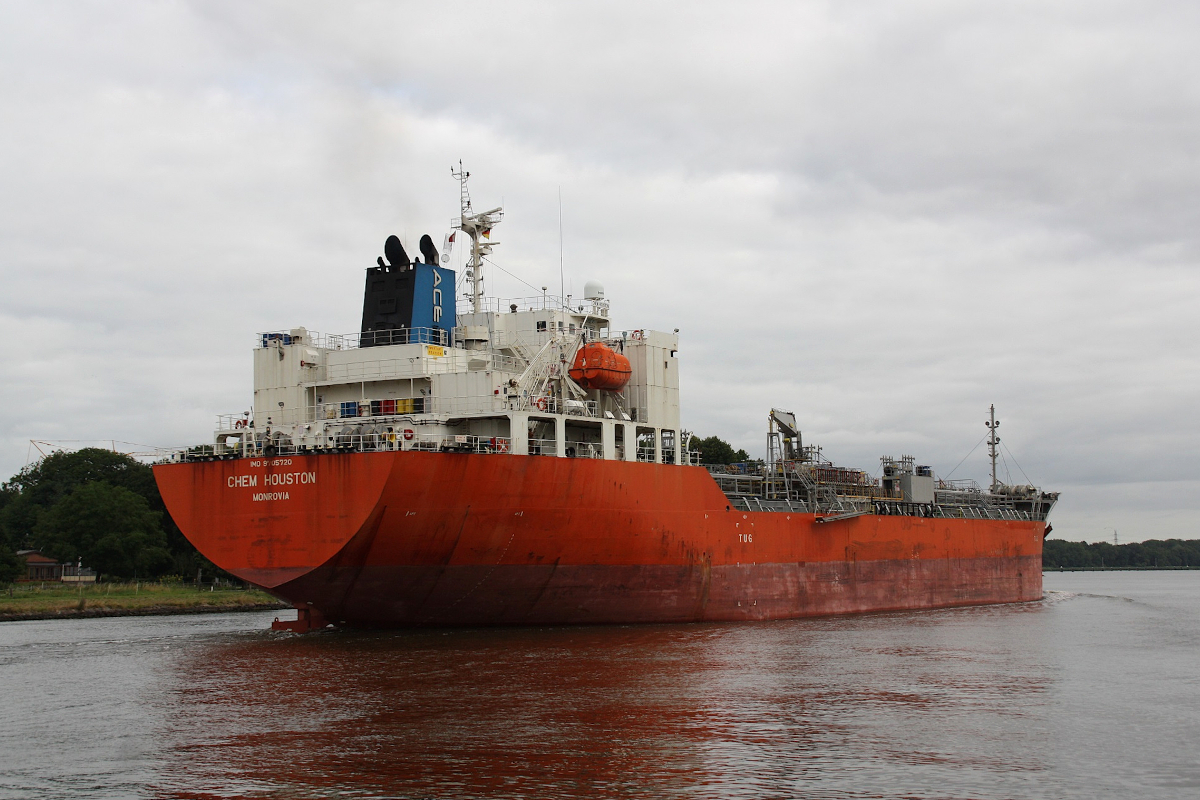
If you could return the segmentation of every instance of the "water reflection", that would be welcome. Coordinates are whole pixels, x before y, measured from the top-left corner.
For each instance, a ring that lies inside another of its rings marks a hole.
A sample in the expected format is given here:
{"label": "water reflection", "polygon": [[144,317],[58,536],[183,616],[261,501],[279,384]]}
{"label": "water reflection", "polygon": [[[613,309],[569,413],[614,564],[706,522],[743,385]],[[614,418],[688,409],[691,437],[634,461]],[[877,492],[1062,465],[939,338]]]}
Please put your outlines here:
{"label": "water reflection", "polygon": [[1023,617],[1041,612],[1042,603],[1023,606],[765,624],[326,634],[306,636],[251,634],[194,649],[194,658],[168,664],[150,701],[162,705],[164,752],[154,792],[180,798],[356,796],[419,797],[709,797],[950,795],[995,796],[998,779],[1008,795],[1044,792],[1045,694],[1055,672],[1047,658],[1028,657],[1047,645]]}
{"label": "water reflection", "polygon": [[1048,600],[1024,605],[769,624],[296,636],[266,633],[272,613],[5,623],[0,630],[0,800],[35,798],[592,797],[709,798],[828,797],[1003,798],[1200,797],[1200,688],[1195,668],[1200,640],[1200,571],[1188,573],[1047,574]]}

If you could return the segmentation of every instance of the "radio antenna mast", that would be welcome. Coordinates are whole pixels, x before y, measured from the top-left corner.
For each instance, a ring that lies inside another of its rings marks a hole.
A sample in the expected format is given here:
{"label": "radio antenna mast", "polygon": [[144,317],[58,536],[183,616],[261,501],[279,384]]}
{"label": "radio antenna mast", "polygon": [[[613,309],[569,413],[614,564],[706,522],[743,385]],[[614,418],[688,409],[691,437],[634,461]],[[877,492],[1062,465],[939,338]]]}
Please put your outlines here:
{"label": "radio antenna mast", "polygon": [[1000,439],[996,434],[996,429],[1000,426],[1000,422],[995,418],[995,413],[994,404],[991,404],[989,412],[989,420],[985,422],[985,426],[989,429],[988,444],[988,451],[991,462],[991,483],[990,492],[995,493],[999,485],[997,479],[997,468],[998,446]]}
{"label": "radio antenna mast", "polygon": [[477,314],[483,311],[483,258],[492,253],[492,247],[499,243],[479,241],[481,236],[485,239],[490,239],[491,229],[502,219],[503,211],[501,207],[478,213],[473,212],[467,184],[470,173],[464,170],[461,159],[457,171],[451,166],[451,176],[460,182],[460,219],[452,221],[452,227],[463,231],[471,237],[471,254],[467,269],[467,277],[471,280],[472,312]]}
{"label": "radio antenna mast", "polygon": [[563,239],[562,218],[561,185],[558,189],[558,213],[559,233],[560,255],[560,296],[565,299],[565,281],[563,267]]}

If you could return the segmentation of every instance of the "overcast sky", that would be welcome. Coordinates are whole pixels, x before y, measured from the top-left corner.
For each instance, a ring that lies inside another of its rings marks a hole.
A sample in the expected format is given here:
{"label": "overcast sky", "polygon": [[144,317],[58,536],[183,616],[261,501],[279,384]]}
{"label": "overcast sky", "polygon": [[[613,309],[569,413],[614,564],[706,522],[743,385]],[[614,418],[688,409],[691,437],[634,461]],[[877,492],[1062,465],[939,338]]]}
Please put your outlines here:
{"label": "overcast sky", "polygon": [[578,295],[587,279],[604,282],[617,328],[680,328],[684,426],[762,455],[770,406],[795,411],[807,438],[835,461],[877,472],[879,455],[909,453],[948,476],[987,480],[983,419],[995,402],[1011,478],[1062,492],[1053,535],[1071,539],[1200,538],[1200,364],[1200,5],[1184,2],[1083,2],[489,3],[3,2],[0,20],[0,479],[28,463],[31,441],[113,440],[165,447],[210,441],[215,415],[250,407],[253,334],[303,325],[327,333],[355,332],[360,321],[363,274],[394,232],[413,250],[422,232],[440,242],[459,206],[449,167],[463,159],[478,209],[504,204],[495,257],[487,292],[512,298],[559,286],[559,193],[566,289]]}

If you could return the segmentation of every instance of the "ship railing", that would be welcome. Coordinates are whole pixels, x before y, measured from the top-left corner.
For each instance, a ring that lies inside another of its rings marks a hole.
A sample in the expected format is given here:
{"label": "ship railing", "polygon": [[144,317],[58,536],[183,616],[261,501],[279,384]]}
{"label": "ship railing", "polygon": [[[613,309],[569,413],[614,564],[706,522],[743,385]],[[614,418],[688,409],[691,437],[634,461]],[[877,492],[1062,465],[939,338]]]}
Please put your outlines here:
{"label": "ship railing", "polygon": [[334,350],[358,349],[365,346],[399,344],[426,344],[450,347],[452,343],[449,329],[426,327],[416,327],[391,330],[341,334],[323,334],[313,331],[307,331],[297,336],[290,331],[273,331],[256,334],[256,348],[265,348],[280,345],[304,344],[313,347]]}
{"label": "ship railing", "polygon": [[[238,430],[242,437],[173,451],[164,451],[163,456],[172,461],[218,460],[227,458],[292,456],[334,452],[410,451],[489,453],[511,453],[513,445],[511,438],[461,434],[430,434],[398,426],[390,431],[377,426],[375,430],[356,432],[333,430],[322,431],[319,437],[294,439],[283,430],[277,430],[270,436],[258,434],[252,429]],[[563,445],[566,457],[603,460],[603,445],[598,442],[567,439]],[[529,454],[534,455],[558,455],[556,439],[529,439]],[[719,476],[744,482],[747,492],[754,492],[762,477],[745,475]],[[654,462],[654,448],[637,448],[638,461]],[[619,444],[615,446],[615,460],[624,460],[625,445]],[[664,463],[668,463],[669,453],[664,452]]]}
{"label": "ship railing", "polygon": [[808,513],[807,504],[803,501],[787,499],[775,500],[769,500],[756,497],[752,498],[744,498],[743,503],[747,510],[752,510],[766,512],[777,512]]}
{"label": "ship railing", "polygon": [[568,327],[561,331],[549,329],[534,331],[515,331],[497,330],[491,333],[490,341],[492,346],[499,349],[509,349],[523,356],[523,360],[527,363],[531,362],[533,358],[549,341],[562,337],[574,335],[578,332]]}
{"label": "ship railing", "polygon": [[[522,373],[526,366],[524,361],[517,357],[504,355],[497,353],[489,353],[487,354],[482,354],[488,361],[488,367],[493,371],[506,372],[516,374]],[[472,353],[471,359],[476,358],[476,354]]]}
{"label": "ship railing", "polygon": [[1034,521],[1042,518],[1031,512],[1004,508],[993,508],[982,506],[946,506],[935,504],[898,503],[884,504],[874,507],[869,503],[845,498],[834,504],[821,503],[813,507],[801,500],[795,499],[768,500],[751,491],[738,491],[733,487],[721,487],[734,508],[744,511],[789,511],[802,513],[809,512],[825,515],[824,522],[872,513],[888,515],[989,520]]}
{"label": "ship railing", "polygon": [[249,412],[235,413],[217,415],[216,431],[219,433],[225,433],[230,432],[237,433],[242,431],[249,426]]}
{"label": "ship railing", "polygon": [[479,453],[483,454],[512,452],[512,438],[466,434],[432,434],[403,429],[386,433],[366,434],[334,438],[340,448],[365,451],[384,450]]}
{"label": "ship railing", "polygon": [[389,433],[337,434],[331,440],[318,444],[311,442],[298,442],[286,437],[240,441],[229,444],[218,443],[187,448],[170,454],[169,459],[173,461],[213,460],[226,458],[291,456],[335,452],[362,452],[419,450],[435,452],[510,453],[512,446],[512,438],[469,435],[428,434],[397,431]]}
{"label": "ship railing", "polygon": [[331,420],[360,418],[364,421],[380,422],[387,418],[412,414],[464,414],[497,413],[505,409],[504,397],[498,395],[489,394],[452,397],[420,396],[413,398],[399,398],[383,400],[363,400],[326,403],[316,408],[317,419]]}
{"label": "ship railing", "polygon": [[[368,399],[325,402],[297,408],[287,408],[265,413],[265,418],[258,420],[262,427],[301,424],[333,420],[379,423],[413,414],[496,414],[512,410],[522,410],[532,413],[564,414],[583,418],[600,419],[605,417],[596,401],[564,400],[550,396],[538,398],[528,398],[495,394],[448,396],[421,396],[409,398]],[[252,430],[256,427],[250,423],[241,424],[244,415],[227,414],[218,416],[217,433],[237,433],[248,424]]]}
{"label": "ship railing", "polygon": [[545,294],[516,298],[486,298],[481,306],[484,311],[502,314],[511,312],[514,304],[519,312],[524,312],[548,310],[557,310],[575,314],[586,314],[607,319],[609,305],[607,300],[579,300],[574,298]]}
{"label": "ship railing", "polygon": [[985,496],[980,492],[942,490],[935,490],[935,498],[936,502],[946,505],[981,506],[985,504]]}
{"label": "ship railing", "polygon": [[360,417],[365,421],[382,422],[389,418],[416,413],[425,413],[431,405],[428,398],[422,396],[414,398],[394,398],[383,400],[357,400],[323,403],[308,407],[310,421],[329,420],[352,420]]}
{"label": "ship railing", "polygon": [[575,416],[589,418],[599,418],[603,416],[597,401],[585,400],[562,399],[552,396],[529,397],[522,396],[510,398],[510,403],[515,410],[521,410],[533,413],[565,414],[569,416]]}
{"label": "ship railing", "polygon": [[[567,458],[574,458],[604,459],[602,443],[567,439],[564,443],[564,453]],[[557,456],[557,441],[552,438],[546,439],[530,438],[529,443],[529,455]],[[621,458],[622,448],[618,444],[617,449],[618,453],[617,460]]]}
{"label": "ship railing", "polygon": [[754,512],[793,513],[811,513],[815,512],[804,501],[787,499],[769,500],[758,497],[746,496],[728,496],[731,506],[740,511]]}
{"label": "ship railing", "polygon": [[567,457],[598,459],[603,459],[603,448],[601,443],[566,440],[566,453]]}
{"label": "ship railing", "polygon": [[521,396],[509,399],[515,409],[554,414],[559,413],[560,401],[557,397],[552,396],[530,397]]}
{"label": "ship railing", "polygon": [[707,469],[710,473],[717,474],[731,474],[760,476],[759,464],[752,462],[738,462],[727,464],[699,463],[699,453],[697,453],[697,464]]}
{"label": "ship railing", "polygon": [[714,480],[727,496],[757,496],[761,494],[763,477],[755,475],[745,475],[710,472]]}
{"label": "ship railing", "polygon": [[439,355],[427,355],[410,358],[394,358],[339,364],[330,364],[325,367],[325,379],[329,382],[343,381],[350,382],[406,379],[436,374],[445,374],[461,371],[462,364],[452,357],[446,357],[444,353]]}
{"label": "ship railing", "polygon": [[431,413],[444,414],[498,414],[509,410],[512,398],[507,398],[503,395],[490,394],[453,397],[430,397],[425,406]]}
{"label": "ship railing", "polygon": [[963,505],[938,504],[940,515],[945,517],[969,519],[1026,521],[1038,519],[1032,512],[1005,507],[982,505],[977,504]]}
{"label": "ship railing", "polygon": [[390,358],[344,364],[330,364],[324,369],[327,382],[342,381],[347,382],[404,379],[429,375],[484,370],[519,374],[524,367],[516,357],[480,351],[468,353],[465,361],[461,354],[456,355],[445,352],[414,357]]}
{"label": "ship railing", "polygon": [[456,434],[457,435],[417,434],[411,439],[406,438],[407,434],[396,436],[396,443],[400,445],[397,449],[410,450],[422,450],[443,452],[500,453],[510,453],[512,446],[511,438]]}
{"label": "ship railing", "polygon": [[[618,350],[624,346],[621,336],[607,336],[600,334],[589,328],[581,328],[573,324],[568,324],[560,329],[547,329],[535,331],[514,331],[498,330],[491,333],[490,340],[492,347],[496,349],[506,349],[515,352],[524,364],[532,363],[538,352],[552,340],[563,340],[578,336],[581,342],[600,341]],[[456,328],[455,342],[459,345],[463,340]]]}
{"label": "ship railing", "polygon": [[939,479],[937,482],[937,489],[955,492],[964,492],[979,493],[982,491],[980,486],[974,479]]}

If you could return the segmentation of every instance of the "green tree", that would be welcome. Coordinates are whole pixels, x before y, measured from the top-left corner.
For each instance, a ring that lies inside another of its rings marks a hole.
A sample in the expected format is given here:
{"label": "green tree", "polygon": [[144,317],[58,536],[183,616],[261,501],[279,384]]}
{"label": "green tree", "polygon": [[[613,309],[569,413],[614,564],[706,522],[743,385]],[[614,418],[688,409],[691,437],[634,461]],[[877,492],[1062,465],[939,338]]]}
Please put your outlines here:
{"label": "green tree", "polygon": [[735,451],[729,443],[716,436],[712,436],[702,439],[695,437],[690,440],[689,449],[698,450],[700,454],[701,463],[708,464],[727,464],[748,461],[749,457],[745,451],[740,449]]}
{"label": "green tree", "polygon": [[17,489],[6,483],[0,486],[0,551],[6,552],[18,549],[19,542],[12,540],[16,537],[11,536],[6,521],[8,514],[8,508],[20,497]]}
{"label": "green tree", "polygon": [[26,569],[24,562],[15,551],[3,545],[0,549],[0,585],[5,585],[11,583],[17,579],[21,574],[25,573]]}
{"label": "green tree", "polygon": [[40,518],[79,486],[99,481],[131,491],[144,499],[150,510],[160,514],[160,525],[173,561],[170,571],[182,575],[194,575],[199,568],[210,574],[217,571],[184,537],[167,512],[150,467],[127,455],[97,448],[86,448],[72,452],[56,452],[22,470],[0,488],[0,543],[14,549],[43,547],[36,535]]}
{"label": "green tree", "polygon": [[1071,568],[1075,569],[1095,566],[1099,566],[1099,559],[1090,550],[1086,542],[1070,542],[1061,540],[1049,539],[1044,543],[1043,552],[1043,567],[1048,568]]}
{"label": "green tree", "polygon": [[80,559],[101,574],[127,580],[136,577],[156,577],[169,568],[172,562],[158,512],[153,511],[143,497],[126,488],[98,481],[79,485],[41,516],[35,531],[45,553],[64,562]]}
{"label": "green tree", "polygon": [[49,507],[80,485],[96,481],[102,481],[128,489],[146,498],[149,503],[161,503],[151,468],[127,455],[98,448],[85,448],[69,452],[64,451],[56,452],[20,471],[6,485],[19,491],[23,499],[42,507]]}
{"label": "green tree", "polygon": [[60,451],[24,468],[3,486],[11,498],[0,511],[0,524],[10,544],[20,547],[33,547],[32,537],[40,516],[78,486],[95,481],[101,481],[128,489],[142,496],[156,510],[164,510],[150,468],[126,455],[97,448],[87,448],[71,452]]}
{"label": "green tree", "polygon": [[15,550],[27,547],[33,525],[36,521],[36,508],[21,497],[20,489],[11,482],[0,485],[0,548]]}
{"label": "green tree", "polygon": [[1052,539],[1045,542],[1043,552],[1043,566],[1050,569],[1061,568],[1117,568],[1200,567],[1200,540],[1155,540],[1117,545],[1106,542],[1070,542]]}

